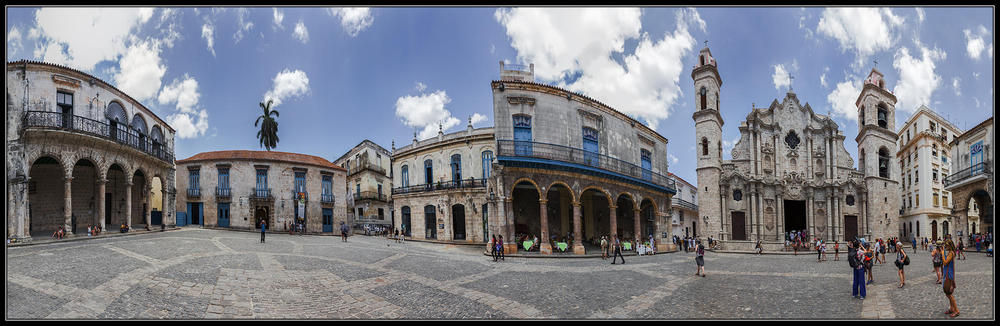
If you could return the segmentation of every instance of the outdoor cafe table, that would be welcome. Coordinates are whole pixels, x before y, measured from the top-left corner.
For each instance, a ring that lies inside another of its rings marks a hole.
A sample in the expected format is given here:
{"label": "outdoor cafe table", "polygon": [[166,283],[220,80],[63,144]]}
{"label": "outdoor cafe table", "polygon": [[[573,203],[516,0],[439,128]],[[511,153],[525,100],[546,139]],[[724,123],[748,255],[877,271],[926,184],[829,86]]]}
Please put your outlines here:
{"label": "outdoor cafe table", "polygon": [[525,250],[530,250],[530,249],[533,245],[533,241],[524,241],[522,244]]}
{"label": "outdoor cafe table", "polygon": [[564,242],[557,242],[556,244],[558,249],[561,251],[565,252],[567,248],[568,244]]}

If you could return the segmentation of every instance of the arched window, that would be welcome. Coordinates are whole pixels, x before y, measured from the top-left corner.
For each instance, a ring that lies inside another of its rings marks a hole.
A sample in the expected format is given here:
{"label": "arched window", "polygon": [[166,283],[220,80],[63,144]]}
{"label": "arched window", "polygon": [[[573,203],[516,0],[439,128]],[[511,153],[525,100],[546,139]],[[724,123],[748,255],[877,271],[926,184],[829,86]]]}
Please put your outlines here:
{"label": "arched window", "polygon": [[866,170],[865,151],[864,149],[861,149],[859,156],[860,160],[859,161],[858,168],[863,174],[867,174]]}
{"label": "arched window", "polygon": [[884,104],[880,104],[879,103],[877,115],[878,113],[878,126],[883,128],[887,128],[888,124],[888,111],[885,107]]}
{"label": "arched window", "polygon": [[705,58],[702,54],[700,57],[699,55],[700,65],[705,65]]}
{"label": "arched window", "polygon": [[490,177],[491,168],[491,164],[493,159],[493,152],[489,150],[482,152],[482,166],[483,170],[482,177],[484,180]]}
{"label": "arched window", "polygon": [[703,138],[701,143],[702,147],[702,155],[708,155],[708,143],[707,138]]}
{"label": "arched window", "polygon": [[866,124],[865,117],[866,106],[864,104],[861,108],[860,113],[860,121],[859,119],[860,126],[864,126]]}
{"label": "arched window", "polygon": [[702,87],[700,90],[700,97],[701,109],[706,109],[707,91],[705,87]]}
{"label": "arched window", "polygon": [[715,93],[716,101],[716,108],[714,109],[718,110],[720,109],[719,100],[719,96],[717,92]]}
{"label": "arched window", "polygon": [[402,185],[403,187],[407,187],[409,186],[408,165],[403,165],[401,168],[401,177]]}
{"label": "arched window", "polygon": [[109,135],[114,140],[127,140],[127,127],[128,119],[124,109],[120,103],[112,101],[108,106],[106,110],[106,116],[109,122]]}
{"label": "arched window", "polygon": [[888,151],[885,147],[880,148],[878,153],[879,157],[879,161],[878,165],[879,169],[879,176],[885,178],[889,178],[889,165],[890,165],[889,161],[890,159]]}
{"label": "arched window", "polygon": [[147,137],[146,139],[147,131],[147,126],[142,116],[137,113],[133,117],[131,122],[131,126],[133,130],[134,139],[131,141],[134,145],[141,149],[145,149],[147,144]]}

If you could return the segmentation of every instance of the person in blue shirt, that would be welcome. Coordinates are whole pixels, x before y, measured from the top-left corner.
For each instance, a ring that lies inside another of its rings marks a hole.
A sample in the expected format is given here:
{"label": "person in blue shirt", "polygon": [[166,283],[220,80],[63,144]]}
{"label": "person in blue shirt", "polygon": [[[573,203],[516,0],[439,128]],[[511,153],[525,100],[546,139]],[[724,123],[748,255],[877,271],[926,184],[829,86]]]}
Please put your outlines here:
{"label": "person in blue shirt", "polygon": [[260,229],[261,231],[261,243],[265,243],[265,237],[267,225],[266,221],[261,221]]}

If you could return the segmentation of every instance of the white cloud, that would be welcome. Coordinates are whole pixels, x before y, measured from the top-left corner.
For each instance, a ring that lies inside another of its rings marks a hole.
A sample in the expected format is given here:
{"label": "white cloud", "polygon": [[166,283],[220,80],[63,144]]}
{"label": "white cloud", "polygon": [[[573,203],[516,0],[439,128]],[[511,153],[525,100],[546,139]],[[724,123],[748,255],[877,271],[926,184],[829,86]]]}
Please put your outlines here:
{"label": "white cloud", "polygon": [[[687,29],[692,25],[705,31],[705,23],[694,9],[678,9],[676,16],[676,30],[664,33],[662,39],[656,40],[641,31],[640,10],[636,8],[516,8],[496,10],[495,17],[505,28],[512,46],[518,53],[518,61],[535,64],[535,76],[564,88],[594,97],[627,115],[642,118],[654,130],[660,120],[668,118],[676,101],[682,92],[678,84],[680,75],[684,68],[683,60],[697,43]],[[638,44],[633,54],[625,53],[624,43],[629,39],[638,39]],[[624,66],[613,59],[613,55],[621,55]],[[579,75],[571,84],[566,82],[567,77]]]}
{"label": "white cloud", "polygon": [[896,109],[911,112],[921,105],[930,103],[931,96],[934,91],[942,83],[942,78],[934,72],[936,62],[946,59],[946,53],[938,48],[930,49],[921,45],[919,40],[915,40],[916,46],[920,53],[919,57],[911,57],[908,48],[903,47],[896,52],[893,64],[899,74],[899,81],[893,92],[898,100]]}
{"label": "white cloud", "polygon": [[415,88],[418,92],[422,92],[426,89],[426,85],[421,82],[417,82]]}
{"label": "white cloud", "polygon": [[669,159],[672,164],[677,164],[679,161],[679,159],[675,156],[671,154],[668,154]]}
{"label": "white cloud", "polygon": [[472,117],[471,118],[471,124],[475,125],[488,120],[488,117],[479,113],[474,113]]}
{"label": "white cloud", "polygon": [[728,141],[726,140],[722,140],[722,144],[723,150],[724,155],[731,155],[731,151],[735,145],[739,142],[740,138],[738,135],[737,137],[733,139]]}
{"label": "white cloud", "polygon": [[304,44],[308,43],[309,37],[308,31],[302,20],[300,19],[295,26],[293,34],[294,38],[298,40]]}
{"label": "white cloud", "polygon": [[848,77],[842,82],[838,83],[834,89],[827,97],[827,102],[832,108],[832,115],[841,116],[849,120],[854,121],[858,121],[856,101],[861,92],[861,78],[854,78]]}
{"label": "white cloud", "polygon": [[923,22],[925,19],[925,12],[923,8],[918,8],[915,8],[917,13],[918,19],[919,22]]}
{"label": "white cloud", "polygon": [[960,81],[961,80],[957,77],[954,77],[952,81],[953,90],[954,90],[956,96],[961,96]]}
{"label": "white cloud", "polygon": [[284,13],[283,13],[276,8],[273,8],[273,21],[274,27],[279,29],[283,29],[283,25],[282,24],[284,17]]}
{"label": "white cloud", "polygon": [[342,27],[344,28],[351,37],[356,37],[359,33],[372,25],[373,19],[370,8],[364,7],[350,7],[346,8],[328,8],[327,12],[332,16],[340,18]]}
{"label": "white cloud", "polygon": [[17,52],[23,49],[22,40],[22,34],[16,26],[12,26],[7,35],[8,55],[8,59],[15,56]]}
{"label": "white cloud", "polygon": [[495,54],[495,51],[496,49],[494,44],[491,44],[490,47],[490,54]]}
{"label": "white cloud", "polygon": [[117,87],[137,100],[142,101],[153,98],[161,85],[161,79],[165,73],[167,68],[161,61],[159,43],[152,41],[144,41],[130,45],[119,62],[120,70],[114,77]]}
{"label": "white cloud", "polygon": [[35,10],[36,28],[29,29],[29,38],[38,39],[34,55],[47,62],[66,65],[86,71],[92,70],[97,63],[104,61],[113,61],[126,52],[127,47],[126,43],[131,32],[147,22],[153,16],[153,8],[146,8],[51,7]]}
{"label": "white cloud", "polygon": [[440,125],[441,130],[445,131],[460,124],[460,120],[452,116],[450,111],[444,107],[452,100],[447,95],[445,91],[439,90],[429,94],[424,94],[417,96],[406,95],[398,98],[396,104],[396,116],[400,118],[404,125],[415,128],[420,129],[418,139],[426,139],[436,136]]}
{"label": "white cloud", "polygon": [[774,71],[772,75],[772,79],[775,89],[779,90],[783,87],[787,87],[791,85],[791,81],[789,73],[785,69],[783,64],[773,65]]}
{"label": "white cloud", "polygon": [[176,108],[183,113],[193,113],[195,107],[198,103],[201,95],[198,91],[198,84],[197,80],[185,74],[182,80],[174,79],[172,83],[163,87],[159,94],[158,99],[159,104],[166,105],[176,103]]}
{"label": "white cloud", "polygon": [[859,66],[870,56],[879,51],[890,49],[894,41],[893,30],[903,25],[904,19],[894,15],[890,9],[847,7],[841,8],[828,8],[824,10],[817,27],[819,33],[833,38],[838,41],[843,52],[852,51],[856,52],[856,59],[855,66]]}
{"label": "white cloud", "polygon": [[206,22],[202,27],[202,36],[206,41],[208,49],[215,58],[214,43],[214,26],[210,23]]}
{"label": "white cloud", "polygon": [[981,106],[981,102],[977,99],[979,98],[973,97],[973,100],[974,98],[976,108],[979,108]]}
{"label": "white cloud", "polygon": [[167,123],[176,130],[176,136],[179,138],[194,138],[205,134],[209,126],[208,123],[208,115],[206,110],[200,110],[193,114],[178,113],[167,116]]}
{"label": "white cloud", "polygon": [[234,37],[235,43],[237,43],[243,38],[245,33],[249,31],[253,26],[253,22],[247,21],[249,18],[249,10],[246,8],[237,8],[237,20],[238,22],[236,31]]}
{"label": "white cloud", "polygon": [[273,87],[264,96],[264,103],[269,99],[274,99],[273,107],[280,105],[284,99],[288,98],[301,96],[309,92],[309,80],[306,74],[300,70],[291,71],[286,68],[275,76],[273,80]]}
{"label": "white cloud", "polygon": [[820,81],[821,85],[825,88],[828,87],[828,84],[826,80],[826,76],[830,69],[829,67],[825,67],[823,72],[820,77]]}
{"label": "white cloud", "polygon": [[[982,52],[987,48],[986,41],[983,39],[989,37],[989,31],[984,26],[980,25],[976,33],[969,29],[962,30],[967,41],[966,51],[970,58],[977,60],[981,57]],[[991,42],[989,45],[988,56],[992,59],[992,50],[993,46]]]}

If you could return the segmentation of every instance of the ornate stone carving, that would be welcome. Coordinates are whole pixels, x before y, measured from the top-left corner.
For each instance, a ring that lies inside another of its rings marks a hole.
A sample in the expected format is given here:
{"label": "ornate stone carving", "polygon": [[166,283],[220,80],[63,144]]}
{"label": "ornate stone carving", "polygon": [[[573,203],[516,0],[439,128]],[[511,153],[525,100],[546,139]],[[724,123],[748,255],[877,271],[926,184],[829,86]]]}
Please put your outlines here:
{"label": "ornate stone carving", "polygon": [[532,106],[534,105],[536,101],[535,99],[531,97],[513,96],[508,96],[507,99],[508,103],[512,105],[525,104],[531,105]]}

